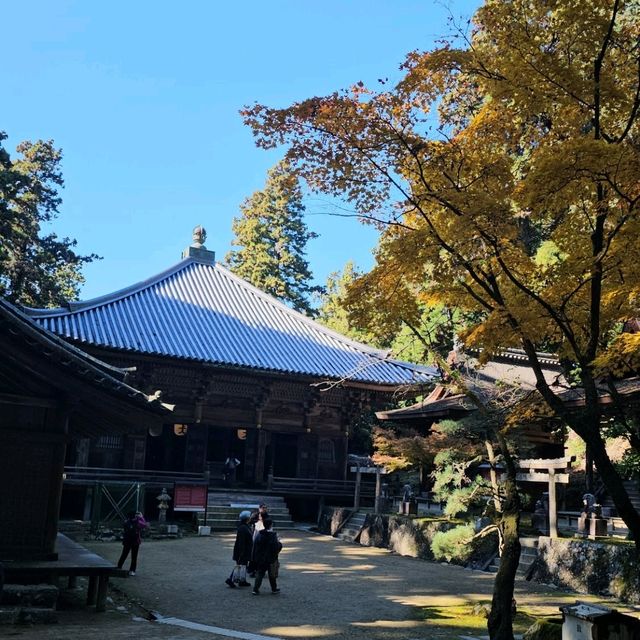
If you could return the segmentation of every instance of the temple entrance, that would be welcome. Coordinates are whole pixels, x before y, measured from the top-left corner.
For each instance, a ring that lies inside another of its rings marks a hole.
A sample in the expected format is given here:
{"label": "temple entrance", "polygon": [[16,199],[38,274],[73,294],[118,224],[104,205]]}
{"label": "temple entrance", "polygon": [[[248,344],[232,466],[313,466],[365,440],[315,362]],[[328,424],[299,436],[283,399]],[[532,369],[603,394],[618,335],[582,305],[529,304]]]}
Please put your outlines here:
{"label": "temple entrance", "polygon": [[298,452],[298,436],[294,435],[278,433],[273,433],[271,447],[273,459],[273,472],[274,476],[283,477],[297,477]]}
{"label": "temple entrance", "polygon": [[185,455],[187,439],[186,435],[177,435],[174,430],[174,425],[163,425],[161,433],[157,436],[147,435],[145,463],[145,469],[152,470],[183,472],[185,469]]}
{"label": "temple entrance", "polygon": [[213,426],[208,426],[207,449],[207,465],[211,476],[216,482],[222,479],[223,474],[224,464],[227,458],[234,458],[241,461],[237,468],[237,480],[241,481],[245,479],[245,455],[247,435],[247,430],[240,428],[225,428]]}

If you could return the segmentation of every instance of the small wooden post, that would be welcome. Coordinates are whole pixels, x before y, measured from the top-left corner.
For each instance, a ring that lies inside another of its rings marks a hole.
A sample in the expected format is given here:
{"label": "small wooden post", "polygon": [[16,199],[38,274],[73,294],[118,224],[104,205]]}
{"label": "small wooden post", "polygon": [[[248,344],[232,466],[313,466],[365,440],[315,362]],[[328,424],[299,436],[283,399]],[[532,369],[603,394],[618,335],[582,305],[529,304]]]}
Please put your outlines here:
{"label": "small wooden post", "polygon": [[96,604],[96,612],[104,612],[106,609],[106,601],[108,589],[109,576],[105,574],[101,574],[98,580],[98,584]]}
{"label": "small wooden post", "polygon": [[361,480],[361,471],[360,464],[357,465],[356,480],[354,498],[354,507],[353,507],[355,511],[359,510],[360,502]]}
{"label": "small wooden post", "polygon": [[549,480],[548,484],[549,490],[549,534],[551,538],[558,538],[557,521],[557,511],[556,488],[555,469],[551,466],[548,470]]}
{"label": "small wooden post", "polygon": [[381,491],[381,478],[382,468],[378,467],[376,470],[376,480],[374,510],[376,514],[380,513]]}
{"label": "small wooden post", "polygon": [[89,578],[87,593],[87,605],[91,605],[95,604],[96,600],[98,584],[98,575],[90,575]]}

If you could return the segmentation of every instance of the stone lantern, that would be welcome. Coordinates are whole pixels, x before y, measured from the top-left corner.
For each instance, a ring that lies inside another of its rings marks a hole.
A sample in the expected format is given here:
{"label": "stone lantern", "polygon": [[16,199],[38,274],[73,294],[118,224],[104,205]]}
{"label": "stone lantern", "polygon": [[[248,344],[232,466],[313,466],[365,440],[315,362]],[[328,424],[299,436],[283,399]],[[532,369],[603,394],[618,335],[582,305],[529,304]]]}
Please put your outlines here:
{"label": "stone lantern", "polygon": [[159,522],[164,523],[166,522],[166,513],[169,507],[169,502],[171,501],[171,497],[167,492],[166,488],[163,487],[161,493],[157,496],[159,513]]}

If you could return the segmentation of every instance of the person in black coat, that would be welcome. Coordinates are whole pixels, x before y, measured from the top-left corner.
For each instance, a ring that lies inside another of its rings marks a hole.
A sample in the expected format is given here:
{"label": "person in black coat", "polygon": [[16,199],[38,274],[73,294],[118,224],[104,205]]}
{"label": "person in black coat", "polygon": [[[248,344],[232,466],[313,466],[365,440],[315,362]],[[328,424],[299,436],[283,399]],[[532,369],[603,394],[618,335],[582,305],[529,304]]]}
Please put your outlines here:
{"label": "person in black coat", "polygon": [[234,568],[229,577],[225,582],[230,588],[235,588],[236,584],[241,587],[251,586],[246,580],[247,570],[247,564],[251,558],[253,542],[251,529],[249,528],[250,511],[242,511],[239,516],[239,522],[232,557],[235,563]]}
{"label": "person in black coat", "polygon": [[280,591],[277,585],[278,569],[279,564],[278,560],[278,556],[282,548],[282,545],[275,531],[273,531],[273,521],[268,517],[263,519],[264,529],[260,531],[254,542],[254,547],[253,560],[255,564],[257,573],[252,592],[254,595],[258,595],[265,573],[267,573],[272,592],[277,595]]}

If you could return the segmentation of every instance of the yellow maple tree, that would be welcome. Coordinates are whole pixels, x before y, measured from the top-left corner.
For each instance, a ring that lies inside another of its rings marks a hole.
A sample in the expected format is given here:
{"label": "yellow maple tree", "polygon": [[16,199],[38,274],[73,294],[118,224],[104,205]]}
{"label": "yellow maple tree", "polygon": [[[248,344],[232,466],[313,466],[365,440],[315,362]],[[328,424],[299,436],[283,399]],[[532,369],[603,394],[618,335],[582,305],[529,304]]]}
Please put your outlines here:
{"label": "yellow maple tree", "polygon": [[[419,303],[436,302],[477,313],[478,320],[463,337],[466,344],[492,351],[505,346],[519,346],[525,351],[544,402],[586,442],[599,473],[640,549],[640,519],[608,454],[602,434],[597,375],[620,368],[616,363],[639,345],[636,339],[609,340],[621,322],[640,313],[640,216],[640,3],[636,0],[487,0],[475,15],[471,27],[433,51],[408,54],[399,84],[372,89],[359,85],[324,97],[314,97],[281,109],[255,104],[242,111],[246,123],[253,129],[259,147],[285,146],[288,160],[312,189],[347,199],[361,219],[380,226],[381,236],[375,268],[357,284],[352,308],[366,320],[367,307],[362,294],[373,290],[376,307],[414,319]],[[535,349],[552,344],[564,360],[572,362],[584,397],[584,407],[570,410],[545,378]]]}

